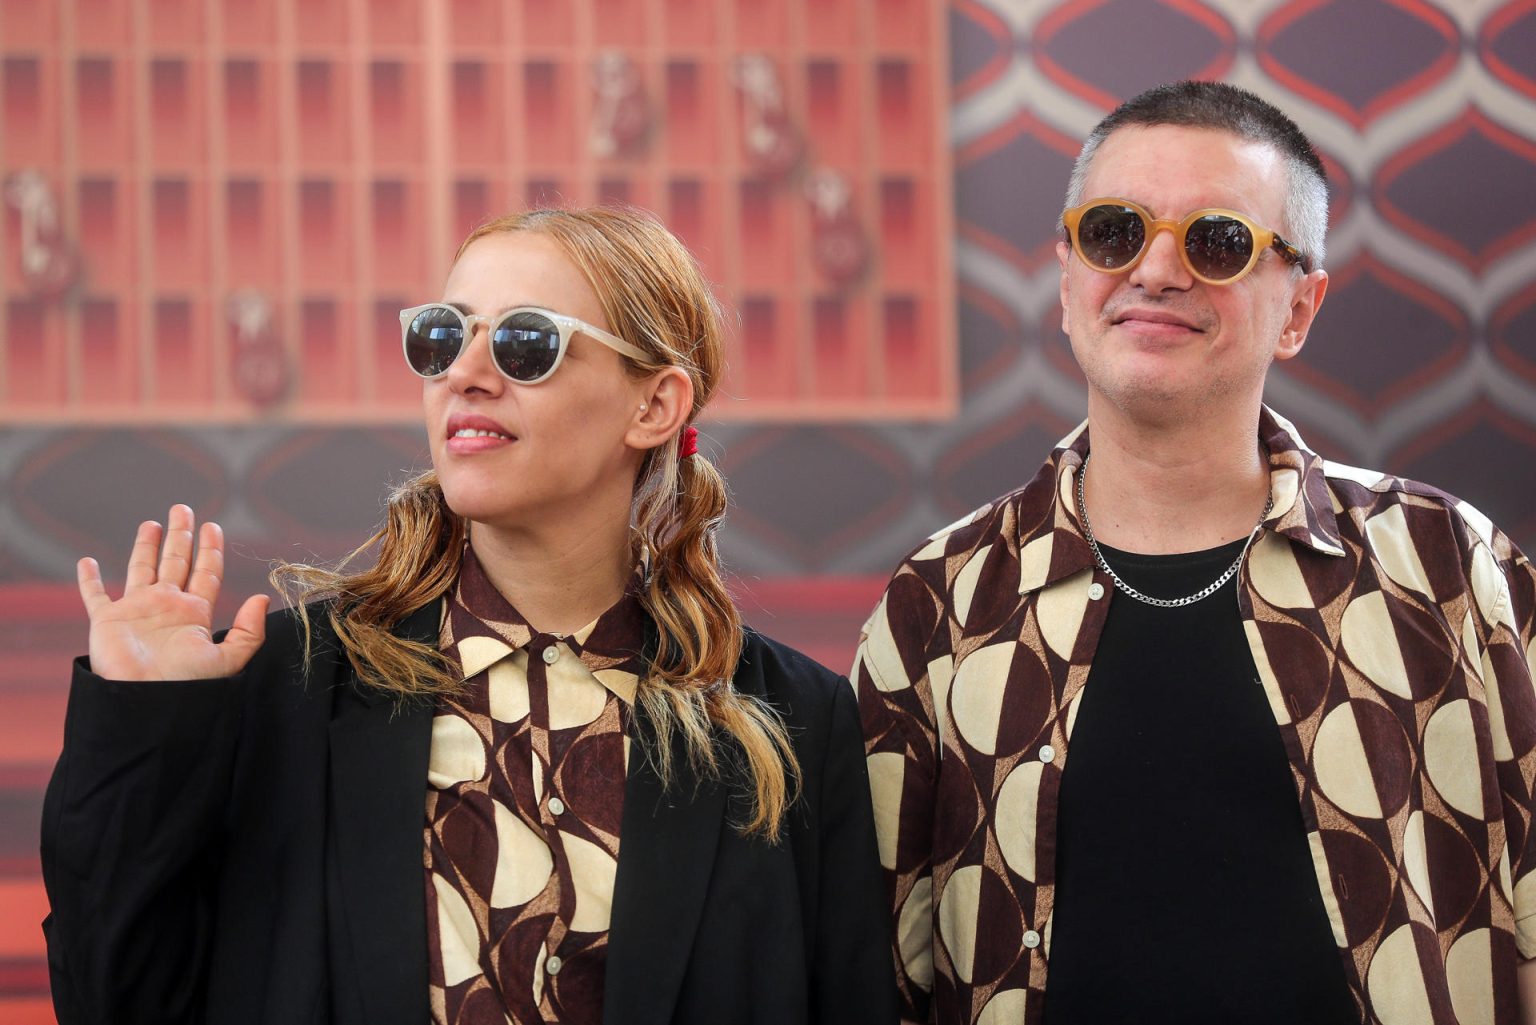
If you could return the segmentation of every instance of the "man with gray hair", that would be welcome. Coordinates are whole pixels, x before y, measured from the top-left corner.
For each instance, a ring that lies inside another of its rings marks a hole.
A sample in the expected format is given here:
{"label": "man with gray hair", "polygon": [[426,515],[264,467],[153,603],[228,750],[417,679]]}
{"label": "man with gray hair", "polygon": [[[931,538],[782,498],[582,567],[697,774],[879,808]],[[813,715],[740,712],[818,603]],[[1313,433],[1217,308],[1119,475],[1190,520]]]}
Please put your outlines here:
{"label": "man with gray hair", "polygon": [[1536,571],[1512,542],[1476,510],[1428,485],[1323,460],[1261,398],[1269,365],[1298,355],[1325,296],[1326,175],[1313,147],[1288,117],[1251,93],[1222,83],[1185,82],[1150,90],[1113,111],[1089,136],[1072,174],[1060,239],[1062,323],[1088,384],[1088,416],[1030,481],[928,539],[901,564],[866,626],[851,677],[860,698],[880,844],[897,924],[896,959],[908,1018],[939,1023],[1415,1023],[1536,1021],[1536,901],[1536,629]]}

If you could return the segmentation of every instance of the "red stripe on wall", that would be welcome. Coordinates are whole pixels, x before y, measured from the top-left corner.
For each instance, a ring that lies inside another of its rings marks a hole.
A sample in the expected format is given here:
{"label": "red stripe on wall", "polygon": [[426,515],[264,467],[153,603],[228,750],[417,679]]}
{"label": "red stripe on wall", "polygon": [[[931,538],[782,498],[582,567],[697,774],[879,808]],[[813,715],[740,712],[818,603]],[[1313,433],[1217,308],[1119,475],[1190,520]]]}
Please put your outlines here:
{"label": "red stripe on wall", "polygon": [[0,1019],[11,1025],[56,1025],[56,1019],[53,1013],[51,1000],[46,997],[23,997],[21,998],[0,998]]}
{"label": "red stripe on wall", "polygon": [[40,923],[49,911],[41,878],[12,880],[0,880],[0,963],[10,960],[27,960],[39,958],[43,955],[44,946]]}

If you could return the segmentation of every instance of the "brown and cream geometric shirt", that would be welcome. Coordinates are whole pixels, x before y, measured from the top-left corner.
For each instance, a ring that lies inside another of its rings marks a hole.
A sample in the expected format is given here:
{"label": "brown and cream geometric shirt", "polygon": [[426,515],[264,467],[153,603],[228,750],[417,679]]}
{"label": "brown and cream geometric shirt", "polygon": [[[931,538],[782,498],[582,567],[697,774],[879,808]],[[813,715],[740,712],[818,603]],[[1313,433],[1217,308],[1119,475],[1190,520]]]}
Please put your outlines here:
{"label": "brown and cream geometric shirt", "polygon": [[489,582],[468,546],[457,587],[447,605],[439,648],[462,667],[464,691],[439,700],[433,721],[426,803],[425,856],[431,1009],[435,1025],[497,1025],[547,1022],[598,1025],[602,1018],[604,973],[630,742],[626,733],[642,662],[644,611],[632,591],[588,626],[567,637],[536,633]]}
{"label": "brown and cream geometric shirt", "polygon": [[[1240,570],[1239,598],[1247,639],[1289,758],[1319,887],[1362,1021],[1387,1025],[1514,1024],[1518,1021],[1517,963],[1536,954],[1536,690],[1536,572],[1526,557],[1477,510],[1423,484],[1325,461],[1306,448],[1292,426],[1265,408],[1259,430],[1269,457],[1273,507]],[[1048,986],[1058,793],[1071,759],[1071,730],[1106,616],[1112,581],[1097,569],[1076,515],[1072,489],[1090,442],[1085,424],[1061,443],[1033,481],[938,533],[903,562],[866,625],[852,674],[864,722],[880,853],[892,890],[898,972],[908,1018],[945,1024],[1039,1023]]]}

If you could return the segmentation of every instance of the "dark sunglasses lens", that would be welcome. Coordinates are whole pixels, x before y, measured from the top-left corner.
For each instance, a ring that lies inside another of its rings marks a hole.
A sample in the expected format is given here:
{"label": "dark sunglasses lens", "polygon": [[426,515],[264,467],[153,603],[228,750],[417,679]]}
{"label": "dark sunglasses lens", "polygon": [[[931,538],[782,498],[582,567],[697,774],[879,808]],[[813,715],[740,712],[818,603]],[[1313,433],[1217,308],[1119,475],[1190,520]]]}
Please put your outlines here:
{"label": "dark sunglasses lens", "polygon": [[1078,222],[1077,236],[1080,252],[1092,266],[1105,270],[1116,270],[1129,264],[1140,251],[1145,241],[1145,225],[1141,217],[1135,210],[1115,205],[1100,205],[1086,211]]}
{"label": "dark sunglasses lens", "polygon": [[1209,215],[1198,220],[1190,226],[1185,238],[1185,249],[1192,266],[1200,275],[1213,280],[1224,280],[1239,274],[1248,264],[1254,251],[1254,240],[1251,232],[1243,223],[1232,218],[1216,215]]}
{"label": "dark sunglasses lens", "polygon": [[522,382],[531,382],[540,380],[551,372],[558,358],[560,349],[560,336],[557,326],[543,315],[527,311],[520,311],[503,319],[495,326],[491,340],[492,352],[499,366],[510,378]]}
{"label": "dark sunglasses lens", "polygon": [[410,322],[405,333],[405,355],[410,368],[420,376],[435,377],[445,372],[460,352],[463,338],[463,321],[454,310],[443,308],[431,308],[420,313]]}

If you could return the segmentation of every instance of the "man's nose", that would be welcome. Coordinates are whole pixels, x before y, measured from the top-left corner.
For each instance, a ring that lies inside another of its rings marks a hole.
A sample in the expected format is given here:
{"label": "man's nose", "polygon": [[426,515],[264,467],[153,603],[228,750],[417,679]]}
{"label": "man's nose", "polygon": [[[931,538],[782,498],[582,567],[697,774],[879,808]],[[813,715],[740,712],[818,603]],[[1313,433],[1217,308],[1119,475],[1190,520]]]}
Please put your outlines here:
{"label": "man's nose", "polygon": [[1161,292],[1167,290],[1184,290],[1192,286],[1195,280],[1182,260],[1175,228],[1158,225],[1152,228],[1152,235],[1140,260],[1130,273],[1130,282],[1148,292]]}

